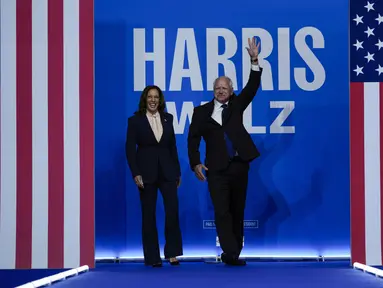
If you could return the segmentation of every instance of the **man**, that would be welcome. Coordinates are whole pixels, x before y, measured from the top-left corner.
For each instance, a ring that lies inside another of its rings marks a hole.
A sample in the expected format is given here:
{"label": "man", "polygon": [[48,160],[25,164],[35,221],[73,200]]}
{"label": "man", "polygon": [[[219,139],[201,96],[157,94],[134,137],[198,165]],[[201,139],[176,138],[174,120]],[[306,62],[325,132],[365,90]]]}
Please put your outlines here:
{"label": "man", "polygon": [[[248,39],[249,48],[246,48],[249,54],[252,67],[247,84],[238,96],[234,95],[231,80],[227,77],[220,77],[214,81],[214,99],[206,104],[196,107],[194,111],[188,134],[188,153],[190,166],[198,179],[202,181],[206,180],[202,170],[206,170],[208,186],[215,212],[215,224],[221,247],[223,251],[221,258],[224,263],[231,265],[246,265],[245,261],[239,258],[242,248],[244,215],[248,178],[249,163],[260,155],[250,136],[243,125],[243,113],[253,99],[260,85],[262,70],[259,66],[258,61],[259,44],[253,39]],[[206,153],[205,166],[200,161],[200,155],[199,148],[202,137],[206,144]]]}

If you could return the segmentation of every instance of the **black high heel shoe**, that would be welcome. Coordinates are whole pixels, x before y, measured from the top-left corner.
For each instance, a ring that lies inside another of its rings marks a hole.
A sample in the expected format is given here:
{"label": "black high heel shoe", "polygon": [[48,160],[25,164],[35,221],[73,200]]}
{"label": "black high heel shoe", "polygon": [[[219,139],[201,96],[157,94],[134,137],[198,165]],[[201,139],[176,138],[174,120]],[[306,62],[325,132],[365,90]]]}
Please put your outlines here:
{"label": "black high heel shoe", "polygon": [[179,261],[176,259],[175,261],[171,261],[169,260],[170,265],[175,266],[180,265]]}

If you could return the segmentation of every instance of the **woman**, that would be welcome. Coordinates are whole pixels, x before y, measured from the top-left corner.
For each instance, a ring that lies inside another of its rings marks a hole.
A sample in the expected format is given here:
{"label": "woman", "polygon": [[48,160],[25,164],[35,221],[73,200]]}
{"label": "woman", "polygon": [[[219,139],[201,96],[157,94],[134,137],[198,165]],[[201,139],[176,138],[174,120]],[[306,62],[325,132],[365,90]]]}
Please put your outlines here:
{"label": "woman", "polygon": [[173,115],[164,112],[165,102],[163,94],[160,88],[156,86],[148,86],[143,91],[140,100],[138,109],[133,116],[128,119],[128,123],[126,143],[126,154],[129,167],[140,194],[142,217],[142,236],[145,264],[155,267],[162,267],[156,223],[156,216],[157,190],[160,190],[164,201],[165,217],[165,234],[166,244],[164,248],[164,255],[171,265],[180,265],[176,257],[183,254],[181,231],[179,225],[177,189],[180,185],[181,175],[173,123]]}

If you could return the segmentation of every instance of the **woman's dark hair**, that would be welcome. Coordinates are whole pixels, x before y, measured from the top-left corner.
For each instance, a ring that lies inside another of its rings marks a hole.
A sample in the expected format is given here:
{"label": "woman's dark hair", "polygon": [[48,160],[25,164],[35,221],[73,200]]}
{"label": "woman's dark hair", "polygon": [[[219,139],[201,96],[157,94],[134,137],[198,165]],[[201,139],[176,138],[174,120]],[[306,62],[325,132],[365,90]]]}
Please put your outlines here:
{"label": "woman's dark hair", "polygon": [[159,104],[158,109],[159,113],[162,113],[165,109],[165,101],[164,96],[162,91],[158,86],[154,85],[153,85],[146,86],[141,95],[138,107],[138,110],[134,113],[137,114],[145,115],[147,110],[147,101],[148,93],[151,89],[155,89],[158,91],[159,97]]}

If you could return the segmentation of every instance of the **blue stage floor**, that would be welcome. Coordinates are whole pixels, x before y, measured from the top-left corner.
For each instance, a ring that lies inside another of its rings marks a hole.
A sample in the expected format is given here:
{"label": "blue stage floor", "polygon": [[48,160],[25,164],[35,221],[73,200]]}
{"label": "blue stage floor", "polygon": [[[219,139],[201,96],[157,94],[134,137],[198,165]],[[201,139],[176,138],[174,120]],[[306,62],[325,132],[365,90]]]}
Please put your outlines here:
{"label": "blue stage floor", "polygon": [[[329,288],[338,287],[352,288],[357,287],[366,288],[383,287],[383,279],[351,268],[348,262],[276,262],[272,263],[258,262],[250,262],[244,267],[229,267],[222,264],[207,264],[195,262],[188,262],[176,267],[171,266],[167,263],[161,268],[146,267],[140,263],[108,264],[99,264],[97,268],[81,275],[56,283],[53,287],[75,288],[80,287],[105,287],[109,288],[118,287],[180,287],[207,288],[218,287],[266,287],[270,288],[283,287],[299,288],[304,287],[324,287]],[[14,276],[24,273],[29,271],[13,271]],[[5,286],[3,281],[0,287],[5,288],[15,286]]]}

